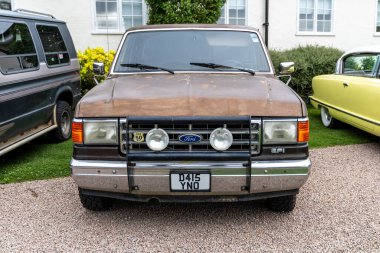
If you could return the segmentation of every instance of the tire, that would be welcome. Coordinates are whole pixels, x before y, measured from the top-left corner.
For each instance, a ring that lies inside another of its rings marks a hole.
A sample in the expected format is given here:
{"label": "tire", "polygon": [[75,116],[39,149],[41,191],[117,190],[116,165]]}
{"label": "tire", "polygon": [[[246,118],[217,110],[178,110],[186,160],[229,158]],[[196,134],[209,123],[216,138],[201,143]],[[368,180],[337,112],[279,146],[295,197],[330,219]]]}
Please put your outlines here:
{"label": "tire", "polygon": [[291,212],[295,208],[296,202],[296,195],[287,195],[289,196],[284,196],[272,198],[268,199],[269,204],[269,208],[273,211],[278,212]]}
{"label": "tire", "polygon": [[321,107],[321,119],[324,126],[328,128],[336,128],[338,124],[338,121],[331,116],[327,108],[323,107]]}
{"label": "tire", "polygon": [[63,101],[58,101],[56,105],[55,116],[58,127],[51,132],[50,135],[53,140],[57,142],[60,142],[65,141],[71,138],[72,111],[71,107],[67,102]]}
{"label": "tire", "polygon": [[90,195],[87,195],[83,194],[81,189],[79,188],[78,187],[80,200],[83,206],[84,207],[89,210],[94,211],[104,211],[109,210],[112,206],[114,202],[114,199],[107,198],[103,197],[99,197]]}

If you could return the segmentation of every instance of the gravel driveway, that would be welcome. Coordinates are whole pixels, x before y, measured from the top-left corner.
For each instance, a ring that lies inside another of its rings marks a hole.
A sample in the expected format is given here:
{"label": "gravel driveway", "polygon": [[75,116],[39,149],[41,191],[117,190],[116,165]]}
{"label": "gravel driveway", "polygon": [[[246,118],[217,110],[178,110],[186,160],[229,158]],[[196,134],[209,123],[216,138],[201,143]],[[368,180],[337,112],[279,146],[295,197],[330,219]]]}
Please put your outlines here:
{"label": "gravel driveway", "polygon": [[247,203],[185,204],[149,204],[118,202],[111,211],[100,213],[88,211],[81,207],[77,194],[76,187],[71,178],[4,185],[0,185],[0,252],[264,252],[338,252],[380,252],[380,143],[312,150],[313,172],[307,184],[301,189],[296,209],[290,214],[273,213],[267,209],[263,201]]}

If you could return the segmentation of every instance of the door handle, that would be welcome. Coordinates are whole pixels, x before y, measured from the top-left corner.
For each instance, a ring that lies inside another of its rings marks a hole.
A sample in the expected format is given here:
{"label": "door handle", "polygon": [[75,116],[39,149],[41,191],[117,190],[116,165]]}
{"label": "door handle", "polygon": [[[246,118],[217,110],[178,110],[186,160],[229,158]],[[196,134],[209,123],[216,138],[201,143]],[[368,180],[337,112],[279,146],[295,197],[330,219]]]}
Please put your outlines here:
{"label": "door handle", "polygon": [[344,88],[348,87],[350,85],[347,83],[343,83]]}

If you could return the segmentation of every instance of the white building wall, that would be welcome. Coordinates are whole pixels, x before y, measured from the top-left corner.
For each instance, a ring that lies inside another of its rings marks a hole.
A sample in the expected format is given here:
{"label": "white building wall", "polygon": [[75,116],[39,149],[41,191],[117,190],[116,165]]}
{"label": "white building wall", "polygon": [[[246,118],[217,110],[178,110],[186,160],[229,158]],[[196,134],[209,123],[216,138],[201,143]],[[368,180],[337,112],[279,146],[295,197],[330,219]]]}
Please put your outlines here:
{"label": "white building wall", "polygon": [[251,26],[255,28],[259,29],[260,33],[264,36],[264,29],[263,24],[265,20],[265,0],[248,0],[247,7],[248,11],[247,20],[247,25]]}
{"label": "white building wall", "polygon": [[[368,45],[380,44],[380,34],[375,33],[376,28],[377,0],[333,0],[333,28],[332,35],[319,35],[316,33],[309,35],[299,35],[297,32],[298,0],[270,0],[269,19],[269,48],[274,49],[287,49],[295,47],[299,45],[315,44],[334,47],[346,50],[356,47]],[[248,21],[250,26],[258,27],[264,35],[263,28],[264,19],[265,0],[249,0],[249,9],[250,17],[254,8],[258,8],[262,10],[262,17],[260,21],[255,18],[251,18]]]}
{"label": "white building wall", "polygon": [[[316,44],[335,47],[345,50],[364,45],[380,44],[380,34],[375,34],[377,0],[333,0],[333,30],[332,35],[301,35],[297,34],[298,0],[270,0],[269,21],[269,48],[274,49],[287,49],[295,47],[299,45]],[[116,49],[121,38],[122,34],[110,34],[108,37],[108,44],[106,34],[95,34],[93,31],[93,0],[13,0],[13,9],[22,8],[52,14],[57,18],[66,21],[70,30],[77,49],[83,50],[89,47],[101,46],[106,49]],[[247,16],[247,25],[258,28],[264,37],[265,5],[265,0],[247,0],[248,15]]]}
{"label": "white building wall", "polygon": [[57,18],[57,19],[66,21],[74,42],[75,46],[77,50],[83,50],[89,47],[93,47],[100,46],[108,50],[108,44],[110,49],[116,49],[122,36],[121,34],[113,35],[109,35],[108,38],[109,44],[107,41],[107,36],[103,34],[93,34],[93,27],[92,8],[94,8],[91,0],[14,0],[14,5],[13,9],[19,8],[51,14]]}

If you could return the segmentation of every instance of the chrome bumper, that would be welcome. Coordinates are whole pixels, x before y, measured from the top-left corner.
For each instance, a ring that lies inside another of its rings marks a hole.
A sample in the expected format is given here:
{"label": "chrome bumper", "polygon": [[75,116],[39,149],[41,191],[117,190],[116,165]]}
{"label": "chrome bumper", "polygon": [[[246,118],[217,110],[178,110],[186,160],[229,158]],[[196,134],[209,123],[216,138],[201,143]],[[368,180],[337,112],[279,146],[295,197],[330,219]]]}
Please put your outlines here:
{"label": "chrome bumper", "polygon": [[[72,159],[71,163],[72,177],[80,188],[84,189],[107,192],[124,193],[143,196],[163,196],[167,195],[176,196],[189,196],[193,195],[202,196],[232,196],[271,192],[278,192],[299,189],[306,181],[310,173],[311,163],[309,159],[293,161],[278,161],[252,162],[250,166],[242,162],[174,162],[170,163],[164,162],[136,162],[131,166],[128,167],[126,161],[88,161]],[[171,192],[169,175],[172,170],[193,171],[201,171],[206,170],[211,172],[211,192]]]}

